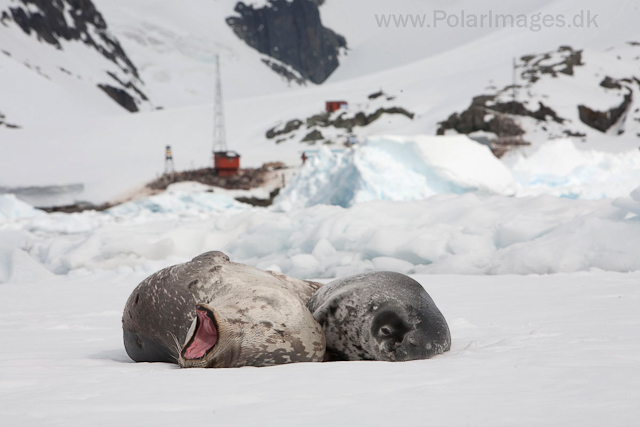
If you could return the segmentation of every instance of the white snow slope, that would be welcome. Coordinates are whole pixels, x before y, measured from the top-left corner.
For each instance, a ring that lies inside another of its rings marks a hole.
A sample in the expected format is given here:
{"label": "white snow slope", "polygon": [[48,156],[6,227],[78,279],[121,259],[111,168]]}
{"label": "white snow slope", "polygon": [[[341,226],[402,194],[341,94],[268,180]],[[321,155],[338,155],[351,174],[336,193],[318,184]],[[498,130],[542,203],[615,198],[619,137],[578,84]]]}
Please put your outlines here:
{"label": "white snow slope", "polygon": [[[585,89],[582,83],[595,81],[594,72],[621,77],[638,68],[633,54],[625,51],[622,60],[615,59],[628,42],[640,39],[636,23],[640,13],[634,2],[620,0],[612,2],[565,0],[561,1],[539,0],[524,4],[494,0],[481,3],[469,0],[452,2],[405,0],[397,3],[380,0],[327,1],[320,9],[325,24],[348,39],[351,51],[341,59],[341,66],[322,86],[290,87],[261,63],[260,56],[237,38],[223,20],[231,13],[235,1],[188,0],[183,2],[140,0],[96,0],[96,4],[134,63],[138,64],[149,96],[155,105],[165,106],[165,110],[129,115],[105,96],[94,102],[76,91],[54,84],[10,57],[0,54],[0,70],[11,72],[1,85],[14,94],[0,105],[7,122],[22,125],[22,130],[0,128],[0,182],[5,186],[85,184],[86,191],[79,198],[94,201],[104,201],[163,172],[163,146],[172,144],[177,169],[209,165],[212,134],[213,55],[221,53],[229,146],[243,154],[243,164],[248,166],[276,160],[298,165],[302,145],[290,142],[276,145],[265,137],[265,131],[281,122],[295,118],[302,119],[322,111],[326,99],[345,99],[356,109],[367,107],[367,96],[381,88],[397,98],[392,102],[417,114],[413,120],[381,120],[357,134],[362,138],[382,134],[409,135],[436,133],[437,122],[467,107],[472,96],[483,93],[488,86],[504,87],[510,83],[512,58],[555,50],[561,43],[585,50],[589,78],[561,76],[568,109],[574,109]],[[376,14],[395,13],[433,14],[435,9],[453,13],[489,13],[564,14],[570,17],[584,9],[598,15],[598,28],[544,28],[537,32],[526,28],[449,28],[389,28],[377,25]],[[618,136],[589,131],[587,141],[581,148],[597,147],[605,151],[629,150],[639,145],[634,131]],[[23,37],[19,40],[54,69],[59,54],[55,49],[28,45]],[[592,103],[592,107],[610,106],[613,101],[603,94]],[[28,85],[16,93],[11,81],[22,81],[25,74],[30,76]],[[10,40],[22,35],[12,32]],[[35,100],[36,93],[47,95]]]}

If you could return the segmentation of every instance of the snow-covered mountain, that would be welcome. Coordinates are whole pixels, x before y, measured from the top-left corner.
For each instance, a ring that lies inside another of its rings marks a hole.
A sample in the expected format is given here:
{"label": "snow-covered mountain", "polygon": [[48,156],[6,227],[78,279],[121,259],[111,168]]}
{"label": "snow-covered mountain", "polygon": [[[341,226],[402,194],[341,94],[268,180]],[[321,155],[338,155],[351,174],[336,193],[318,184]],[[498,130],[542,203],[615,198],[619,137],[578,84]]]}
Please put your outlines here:
{"label": "snow-covered mountain", "polygon": [[123,49],[118,40],[109,30],[107,23],[91,1],[78,2],[67,0],[54,1],[2,0],[0,6],[1,56],[0,54],[2,106],[17,122],[27,125],[57,108],[63,113],[75,115],[90,111],[100,114],[110,114],[121,108],[133,112],[152,109],[153,105],[145,93],[145,88],[137,68]]}
{"label": "snow-covered mountain", "polygon": [[[525,4],[492,0],[479,4],[473,1],[407,0],[245,1],[241,7],[236,0],[93,0],[106,28],[91,24],[87,33],[95,40],[103,41],[96,31],[118,44],[132,65],[121,59],[112,61],[89,43],[57,37],[60,48],[24,31],[10,13],[12,7],[34,14],[43,2],[2,0],[0,10],[9,12],[0,27],[0,48],[12,55],[0,54],[0,111],[4,116],[0,121],[21,127],[17,130],[0,124],[0,183],[3,187],[84,184],[83,198],[100,202],[161,173],[164,145],[172,145],[177,169],[208,165],[211,147],[214,58],[219,53],[221,60],[229,146],[242,154],[244,166],[279,160],[298,165],[301,153],[313,139],[300,143],[316,129],[328,140],[345,141],[343,129],[306,121],[323,113],[325,100],[349,101],[346,121],[361,113],[368,117],[381,109],[401,108],[412,115],[383,114],[366,125],[348,129],[360,140],[376,134],[435,134],[453,114],[465,112],[475,95],[495,95],[494,104],[509,102],[514,58],[518,58],[518,102],[535,114],[541,103],[555,112],[562,124],[546,113],[542,122],[529,114],[518,120],[533,148],[552,137],[571,135],[585,147],[615,151],[639,146],[634,112],[638,87],[633,78],[639,76],[635,42],[640,40],[637,24],[640,13],[635,3],[621,0],[606,4],[593,0],[537,0]],[[320,78],[312,77],[302,64],[318,64],[318,58],[303,61],[299,56],[306,49],[286,45],[288,32],[276,34],[285,41],[266,44],[255,38],[262,24],[269,26],[281,10],[295,32],[295,8],[312,14],[316,25],[307,43],[323,34],[327,49],[333,47],[338,64],[330,61]],[[131,115],[97,87],[106,83],[137,96],[126,84],[133,83],[150,101],[135,100],[142,112]],[[534,67],[549,66],[569,52],[581,52],[580,65],[573,66],[573,75],[543,72],[534,83],[524,77]],[[464,11],[465,17],[498,14],[527,17],[527,26],[481,25],[462,27],[459,21]],[[575,16],[588,13],[598,27],[541,26],[541,19],[547,15],[573,22]],[[629,90],[633,99],[625,105],[625,132],[620,134],[620,120],[604,129],[601,118],[622,105]],[[296,120],[304,123],[292,139],[268,138],[268,130],[279,129]],[[307,82],[301,85],[283,75],[284,70]],[[287,47],[288,54],[276,57],[281,45]],[[59,2],[68,15],[72,3]],[[389,97],[369,99],[381,90]],[[108,72],[114,73],[123,84],[119,84]]]}
{"label": "snow-covered mountain", "polygon": [[497,139],[519,137],[525,144],[528,140],[539,142],[562,137],[571,137],[584,142],[605,135],[615,138],[626,134],[630,141],[637,137],[640,145],[640,43],[631,41],[602,53],[591,49],[577,50],[569,46],[561,46],[555,51],[523,56],[515,63],[516,82],[502,88],[491,87],[483,94],[474,97],[469,108],[459,114],[455,113],[441,123],[437,133],[444,134],[450,131],[468,134],[481,133]]}

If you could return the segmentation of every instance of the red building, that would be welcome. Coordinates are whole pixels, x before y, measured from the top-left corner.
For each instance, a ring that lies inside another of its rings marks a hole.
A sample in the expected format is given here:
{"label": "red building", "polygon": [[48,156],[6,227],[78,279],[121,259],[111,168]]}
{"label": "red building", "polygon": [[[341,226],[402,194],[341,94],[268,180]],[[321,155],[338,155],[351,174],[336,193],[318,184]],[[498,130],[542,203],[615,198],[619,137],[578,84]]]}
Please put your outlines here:
{"label": "red building", "polygon": [[222,151],[214,153],[214,167],[216,172],[218,176],[225,177],[233,176],[237,174],[240,167],[240,155],[233,151]]}
{"label": "red building", "polygon": [[342,106],[346,106],[349,104],[345,101],[327,101],[326,104],[326,111],[329,113],[339,110]]}

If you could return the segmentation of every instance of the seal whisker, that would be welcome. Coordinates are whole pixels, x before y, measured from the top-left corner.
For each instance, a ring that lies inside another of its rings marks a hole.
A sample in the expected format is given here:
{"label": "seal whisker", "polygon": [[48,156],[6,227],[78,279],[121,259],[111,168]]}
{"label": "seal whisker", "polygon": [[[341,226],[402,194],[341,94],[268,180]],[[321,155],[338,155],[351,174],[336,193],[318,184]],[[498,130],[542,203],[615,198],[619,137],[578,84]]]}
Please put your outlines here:
{"label": "seal whisker", "polygon": [[175,358],[175,360],[177,363],[179,359],[179,355],[182,347],[179,342],[179,341],[174,333],[170,332],[169,333],[175,344],[175,348],[176,352],[175,355],[171,355],[174,360]]}

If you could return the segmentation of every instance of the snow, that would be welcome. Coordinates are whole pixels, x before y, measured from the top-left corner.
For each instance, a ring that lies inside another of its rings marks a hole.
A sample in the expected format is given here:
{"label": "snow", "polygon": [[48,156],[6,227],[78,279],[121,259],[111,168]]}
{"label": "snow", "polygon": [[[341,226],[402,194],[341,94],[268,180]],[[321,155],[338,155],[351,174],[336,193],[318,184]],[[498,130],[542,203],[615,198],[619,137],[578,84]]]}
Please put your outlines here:
{"label": "snow", "polygon": [[592,200],[577,200],[546,195],[522,197],[490,196],[472,193],[436,195],[424,200],[398,202],[383,200],[359,203],[349,207],[319,205],[282,212],[277,209],[254,208],[237,202],[223,194],[174,191],[124,204],[101,213],[92,211],[74,214],[26,215],[0,224],[0,252],[5,254],[0,265],[0,283],[10,281],[14,270],[24,264],[24,253],[15,261],[14,250],[20,250],[54,274],[72,274],[78,271],[109,271],[121,269],[150,272],[173,263],[185,261],[205,251],[222,249],[235,260],[266,269],[274,269],[298,277],[340,277],[362,271],[384,269],[413,274],[545,274],[600,270],[623,272],[640,270],[640,229],[637,224],[640,204],[637,190],[632,197]]}
{"label": "snow", "polygon": [[212,192],[205,192],[197,193],[173,190],[162,194],[122,204],[109,209],[108,213],[117,216],[136,216],[147,215],[158,212],[161,213],[178,213],[182,215],[204,215],[212,213],[231,212],[245,210],[248,206],[235,201],[235,200],[227,195],[215,194]]}
{"label": "snow", "polygon": [[514,425],[541,426],[633,426],[640,412],[640,371],[637,306],[640,302],[639,273],[626,274],[597,272],[546,276],[413,276],[426,288],[446,317],[452,333],[452,351],[429,360],[400,363],[368,362],[342,362],[288,365],[269,368],[246,368],[222,370],[181,370],[170,364],[134,364],[127,356],[122,345],[121,312],[127,298],[144,273],[96,273],[0,286],[0,339],[4,344],[0,372],[0,410],[4,425],[180,425],[191,419],[204,424],[246,426],[259,424],[264,426],[387,425],[509,426]]}
{"label": "snow", "polygon": [[634,150],[612,153],[594,150],[580,150],[570,139],[557,139],[542,145],[531,154],[517,152],[500,163],[487,148],[463,135],[453,136],[371,137],[360,146],[345,152],[332,152],[324,148],[311,158],[275,200],[276,209],[286,211],[322,204],[349,207],[362,202],[376,200],[408,201],[425,199],[436,194],[460,194],[471,192],[481,195],[513,195],[520,197],[547,195],[570,198],[591,199],[626,197],[631,191],[640,186],[640,151]]}
{"label": "snow", "polygon": [[331,152],[326,148],[321,149],[318,156],[314,156],[275,201],[277,209],[288,210],[322,204],[331,204],[347,207],[357,203],[373,200],[420,200],[436,194],[461,193],[472,191],[482,195],[491,194],[511,195],[515,193],[515,183],[509,171],[488,149],[464,136],[425,136],[403,137],[392,136],[372,138],[345,154]]}
{"label": "snow", "polygon": [[515,178],[519,185],[518,195],[527,195],[548,194],[564,197],[596,199],[621,197],[628,194],[640,185],[640,151],[636,149],[631,151],[615,153],[609,153],[593,150],[579,150],[571,140],[561,139],[542,145],[538,150],[528,157],[519,156],[512,169]]}
{"label": "snow", "polygon": [[0,223],[4,220],[19,218],[36,217],[45,213],[36,209],[35,209],[30,205],[20,200],[18,200],[16,196],[12,194],[0,194]]}

